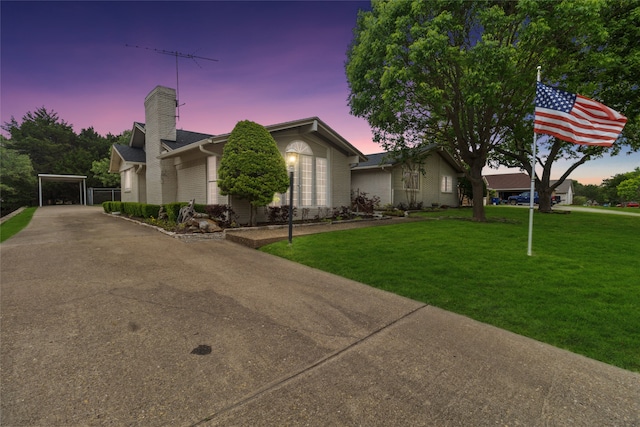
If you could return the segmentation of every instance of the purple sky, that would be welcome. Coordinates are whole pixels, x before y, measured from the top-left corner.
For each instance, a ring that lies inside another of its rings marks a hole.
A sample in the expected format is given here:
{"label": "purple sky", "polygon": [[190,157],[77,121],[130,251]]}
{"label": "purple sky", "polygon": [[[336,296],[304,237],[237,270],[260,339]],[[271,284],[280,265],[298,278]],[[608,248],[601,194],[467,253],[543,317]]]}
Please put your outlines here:
{"label": "purple sky", "polygon": [[[383,151],[372,140],[366,120],[351,116],[346,102],[349,93],[344,71],[344,63],[359,9],[369,9],[369,1],[246,1],[80,2],[15,2],[2,0],[1,5],[1,123],[15,117],[19,122],[25,113],[43,106],[54,111],[77,131],[91,126],[102,135],[130,130],[134,121],[144,121],[144,98],[157,84],[176,88],[176,62],[173,56],[125,46],[130,45],[214,58],[219,62],[178,58],[180,111],[178,127],[187,130],[214,134],[229,133],[238,121],[246,119],[265,125],[318,116],[365,154]],[[584,183],[600,183],[601,179],[632,170],[640,164],[640,155],[595,160],[580,167],[570,177]],[[564,169],[559,165],[554,167],[559,175]],[[486,170],[486,174],[504,171]]]}

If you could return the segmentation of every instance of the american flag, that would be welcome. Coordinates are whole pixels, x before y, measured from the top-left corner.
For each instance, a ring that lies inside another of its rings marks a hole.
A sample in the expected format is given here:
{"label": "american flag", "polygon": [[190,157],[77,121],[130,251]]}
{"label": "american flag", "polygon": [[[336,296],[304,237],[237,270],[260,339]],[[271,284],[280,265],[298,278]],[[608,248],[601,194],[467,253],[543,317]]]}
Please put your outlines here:
{"label": "american flag", "polygon": [[570,93],[547,86],[537,81],[535,108],[534,132],[554,136],[562,140],[577,144],[594,145],[609,147],[615,142],[625,125],[627,118],[616,111],[600,103],[580,95]]}

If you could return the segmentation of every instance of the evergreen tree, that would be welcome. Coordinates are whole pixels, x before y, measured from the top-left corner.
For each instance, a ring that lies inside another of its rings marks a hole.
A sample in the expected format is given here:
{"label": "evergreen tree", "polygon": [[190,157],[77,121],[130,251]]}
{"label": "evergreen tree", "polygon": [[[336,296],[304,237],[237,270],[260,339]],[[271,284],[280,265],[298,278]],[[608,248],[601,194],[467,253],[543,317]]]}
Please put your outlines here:
{"label": "evergreen tree", "polygon": [[278,150],[276,142],[267,130],[257,123],[246,120],[237,123],[230,135],[228,141],[224,147],[220,163],[218,184],[222,195],[233,195],[250,202],[251,208],[250,223],[255,226],[256,220],[255,212],[258,206],[264,206],[272,202],[274,194],[286,192],[289,182],[285,162],[283,157]]}

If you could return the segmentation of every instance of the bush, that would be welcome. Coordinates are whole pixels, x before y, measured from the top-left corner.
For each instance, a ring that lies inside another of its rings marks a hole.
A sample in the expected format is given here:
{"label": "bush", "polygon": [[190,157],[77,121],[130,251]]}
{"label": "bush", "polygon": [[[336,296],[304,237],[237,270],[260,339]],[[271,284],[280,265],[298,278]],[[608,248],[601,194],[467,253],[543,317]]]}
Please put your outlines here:
{"label": "bush", "polygon": [[160,205],[146,204],[142,204],[141,209],[142,217],[146,219],[151,218],[158,218],[159,215]]}
{"label": "bush", "polygon": [[581,206],[587,203],[587,197],[585,196],[575,196],[574,195],[572,204],[574,205]]}
{"label": "bush", "polygon": [[120,201],[107,201],[102,204],[103,208],[106,213],[119,212],[123,211],[122,210],[122,202]]}
{"label": "bush", "polygon": [[[289,205],[285,205],[281,207],[274,206],[270,206],[264,207],[267,215],[268,222],[273,223],[284,223],[288,222],[289,214]],[[293,216],[296,217],[297,215],[297,207],[294,206],[293,211]]]}
{"label": "bush", "polygon": [[186,202],[175,202],[164,205],[164,208],[167,213],[167,217],[168,221],[176,223],[178,218],[181,207],[188,205],[188,203]]}
{"label": "bush", "polygon": [[362,212],[368,214],[373,214],[375,209],[379,206],[380,202],[380,198],[377,196],[367,197],[367,193],[359,191],[359,188],[354,194],[353,190],[351,194],[352,204],[352,208],[357,212]]}
{"label": "bush", "polygon": [[204,206],[204,213],[208,214],[210,218],[217,222],[221,227],[226,228],[236,226],[237,222],[238,216],[229,205],[224,205],[217,204],[213,205],[208,205]]}
{"label": "bush", "polygon": [[351,218],[352,214],[351,208],[346,206],[342,206],[338,208],[334,208],[332,218],[336,220],[340,220],[349,219]]}

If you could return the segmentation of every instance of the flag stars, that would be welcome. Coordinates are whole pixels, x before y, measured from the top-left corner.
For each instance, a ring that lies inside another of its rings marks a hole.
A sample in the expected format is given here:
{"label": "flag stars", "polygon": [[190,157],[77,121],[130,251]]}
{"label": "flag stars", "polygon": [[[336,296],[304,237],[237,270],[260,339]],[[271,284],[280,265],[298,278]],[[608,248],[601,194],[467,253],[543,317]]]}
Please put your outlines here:
{"label": "flag stars", "polygon": [[536,106],[560,111],[567,113],[571,111],[575,103],[576,98],[576,94],[569,93],[564,91],[552,88],[544,85],[538,82],[537,84],[536,99]]}

